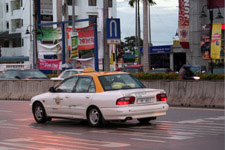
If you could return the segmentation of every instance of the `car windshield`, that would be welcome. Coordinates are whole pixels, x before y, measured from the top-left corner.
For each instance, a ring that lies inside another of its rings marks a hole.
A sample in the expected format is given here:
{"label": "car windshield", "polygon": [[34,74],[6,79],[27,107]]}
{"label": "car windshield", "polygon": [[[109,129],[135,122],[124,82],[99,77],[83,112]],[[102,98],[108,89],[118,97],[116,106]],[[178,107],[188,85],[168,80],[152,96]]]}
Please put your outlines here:
{"label": "car windshield", "polygon": [[100,76],[99,79],[105,91],[119,90],[124,89],[132,89],[141,88],[145,88],[145,86],[137,79],[133,76],[129,74],[116,74],[114,75],[110,75]]}
{"label": "car windshield", "polygon": [[21,70],[21,75],[23,79],[48,79],[48,77],[46,75],[39,71],[35,70],[23,70],[22,72]]}

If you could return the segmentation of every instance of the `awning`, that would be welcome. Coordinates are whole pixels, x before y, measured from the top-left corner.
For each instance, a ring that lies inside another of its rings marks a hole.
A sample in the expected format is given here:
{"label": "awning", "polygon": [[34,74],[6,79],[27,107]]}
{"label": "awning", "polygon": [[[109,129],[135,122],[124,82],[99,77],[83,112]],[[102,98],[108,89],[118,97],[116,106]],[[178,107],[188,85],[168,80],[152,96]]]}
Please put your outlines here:
{"label": "awning", "polygon": [[29,61],[29,57],[27,56],[18,56],[16,57],[0,57],[0,62],[20,62]]}

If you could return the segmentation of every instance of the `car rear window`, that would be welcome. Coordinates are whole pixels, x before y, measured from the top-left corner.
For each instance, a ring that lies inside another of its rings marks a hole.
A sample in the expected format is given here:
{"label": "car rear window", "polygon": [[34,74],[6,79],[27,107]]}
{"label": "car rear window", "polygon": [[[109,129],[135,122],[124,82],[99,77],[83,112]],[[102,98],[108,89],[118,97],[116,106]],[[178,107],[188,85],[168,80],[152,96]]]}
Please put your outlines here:
{"label": "car rear window", "polygon": [[145,88],[145,86],[137,79],[133,76],[129,74],[117,74],[113,75],[110,75],[100,76],[99,79],[102,85],[104,90],[106,91],[121,90],[128,89]]}

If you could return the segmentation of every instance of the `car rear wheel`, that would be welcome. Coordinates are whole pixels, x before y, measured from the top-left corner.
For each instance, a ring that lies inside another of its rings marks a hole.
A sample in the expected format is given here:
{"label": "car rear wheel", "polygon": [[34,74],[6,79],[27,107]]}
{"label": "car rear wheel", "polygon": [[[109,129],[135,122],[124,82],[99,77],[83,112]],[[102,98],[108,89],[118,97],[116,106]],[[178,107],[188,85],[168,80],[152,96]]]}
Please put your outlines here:
{"label": "car rear wheel", "polygon": [[47,118],[45,110],[42,104],[40,103],[36,103],[34,106],[33,110],[33,114],[35,119],[37,123],[45,123],[46,122],[48,118]]}
{"label": "car rear wheel", "polygon": [[140,123],[141,124],[148,124],[150,122],[148,121],[155,120],[157,118],[155,117],[151,117],[149,118],[145,118],[137,119]]}
{"label": "car rear wheel", "polygon": [[100,126],[102,123],[103,118],[101,113],[98,108],[94,107],[93,107],[89,108],[89,109],[87,113],[87,119],[90,126],[95,127]]}

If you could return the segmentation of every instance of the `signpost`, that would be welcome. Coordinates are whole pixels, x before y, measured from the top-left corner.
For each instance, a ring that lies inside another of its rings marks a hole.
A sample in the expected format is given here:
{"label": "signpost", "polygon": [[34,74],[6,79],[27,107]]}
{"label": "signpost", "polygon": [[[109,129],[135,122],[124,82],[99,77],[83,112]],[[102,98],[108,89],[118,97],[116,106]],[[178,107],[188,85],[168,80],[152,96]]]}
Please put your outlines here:
{"label": "signpost", "polygon": [[106,23],[107,33],[107,43],[110,44],[119,44],[121,43],[121,39],[120,26],[120,19],[116,18],[109,18],[111,19],[107,19]]}

